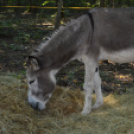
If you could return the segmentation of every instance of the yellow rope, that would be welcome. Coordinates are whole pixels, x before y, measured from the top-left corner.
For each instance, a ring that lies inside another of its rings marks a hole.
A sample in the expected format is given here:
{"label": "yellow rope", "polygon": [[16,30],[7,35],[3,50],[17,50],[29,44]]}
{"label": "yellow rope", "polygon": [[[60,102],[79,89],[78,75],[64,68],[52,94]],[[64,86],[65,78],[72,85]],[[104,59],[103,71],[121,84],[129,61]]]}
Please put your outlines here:
{"label": "yellow rope", "polygon": [[[31,6],[0,6],[0,7],[13,8],[27,8],[28,7],[33,8],[37,8],[50,9],[57,9],[57,7],[45,7]],[[90,9],[92,7],[61,7],[64,9],[75,9],[79,10],[84,9]]]}

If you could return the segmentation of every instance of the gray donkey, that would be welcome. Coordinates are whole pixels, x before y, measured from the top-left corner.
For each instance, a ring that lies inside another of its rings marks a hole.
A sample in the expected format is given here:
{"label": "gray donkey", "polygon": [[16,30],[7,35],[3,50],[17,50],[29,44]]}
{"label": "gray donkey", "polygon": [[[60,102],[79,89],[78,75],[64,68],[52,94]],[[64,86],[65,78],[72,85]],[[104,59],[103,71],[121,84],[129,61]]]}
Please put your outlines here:
{"label": "gray donkey", "polygon": [[[27,69],[27,78],[29,90],[28,91],[28,101],[34,109],[42,110],[45,109],[46,105],[50,98],[54,89],[56,84],[55,75],[58,71],[61,68],[72,60],[77,59],[83,62],[85,66],[85,73],[84,84],[83,88],[85,92],[85,101],[83,109],[81,114],[89,114],[92,108],[96,108],[100,107],[103,103],[103,99],[101,91],[101,79],[99,75],[98,66],[98,62],[101,60],[110,60],[114,62],[121,63],[134,62],[134,8],[117,9],[99,8],[95,8],[88,11],[88,13],[84,14],[76,19],[72,19],[66,26],[61,26],[52,36],[46,43],[42,42],[40,46],[35,50],[32,53],[29,57],[28,60],[30,64]],[[92,106],[92,93],[95,89],[96,99],[96,103]]]}

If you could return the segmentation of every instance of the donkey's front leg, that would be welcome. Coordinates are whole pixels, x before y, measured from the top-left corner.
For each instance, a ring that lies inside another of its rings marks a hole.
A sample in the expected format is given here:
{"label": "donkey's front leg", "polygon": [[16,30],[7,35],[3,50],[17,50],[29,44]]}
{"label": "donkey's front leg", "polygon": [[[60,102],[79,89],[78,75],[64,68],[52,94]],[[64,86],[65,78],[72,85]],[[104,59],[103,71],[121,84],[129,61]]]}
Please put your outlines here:
{"label": "donkey's front leg", "polygon": [[86,59],[84,60],[85,68],[85,73],[84,86],[83,86],[85,94],[85,99],[84,108],[83,106],[82,114],[89,114],[91,111],[92,106],[91,108],[92,100],[92,95],[94,87],[94,80],[95,70],[97,66],[96,62],[92,61],[88,59]]}
{"label": "donkey's front leg", "polygon": [[99,70],[100,69],[96,68],[94,80],[94,85],[95,83],[94,87],[96,96],[96,102],[92,108],[95,109],[100,107],[103,103],[103,98],[101,90],[101,79],[99,74]]}

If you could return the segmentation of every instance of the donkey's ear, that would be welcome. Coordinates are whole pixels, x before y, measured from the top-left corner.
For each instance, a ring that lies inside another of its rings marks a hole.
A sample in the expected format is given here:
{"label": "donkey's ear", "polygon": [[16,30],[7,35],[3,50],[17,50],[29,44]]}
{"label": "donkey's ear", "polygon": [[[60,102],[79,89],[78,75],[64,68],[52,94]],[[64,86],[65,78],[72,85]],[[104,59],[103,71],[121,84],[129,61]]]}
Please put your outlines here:
{"label": "donkey's ear", "polygon": [[34,71],[36,71],[40,69],[40,68],[37,58],[31,56],[29,57],[30,61],[30,62],[32,66]]}

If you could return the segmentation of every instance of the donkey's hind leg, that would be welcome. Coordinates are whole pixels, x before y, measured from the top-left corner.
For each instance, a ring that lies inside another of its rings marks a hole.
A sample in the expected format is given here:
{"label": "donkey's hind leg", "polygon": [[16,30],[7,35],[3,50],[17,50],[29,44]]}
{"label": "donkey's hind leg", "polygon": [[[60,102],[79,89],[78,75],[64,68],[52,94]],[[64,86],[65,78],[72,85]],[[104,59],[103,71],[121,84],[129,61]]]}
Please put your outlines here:
{"label": "donkey's hind leg", "polygon": [[95,73],[94,82],[94,86],[96,97],[96,102],[92,108],[94,108],[95,109],[100,107],[103,103],[103,98],[101,90],[101,79],[99,73],[99,69],[97,68]]}
{"label": "donkey's hind leg", "polygon": [[94,83],[95,69],[97,65],[95,61],[88,58],[89,57],[85,57],[84,56],[83,61],[85,65],[85,73],[84,84],[83,88],[85,93],[85,101],[84,106],[82,112],[82,114],[89,114],[91,111],[92,106],[91,108],[92,100],[92,95],[94,87]]}

